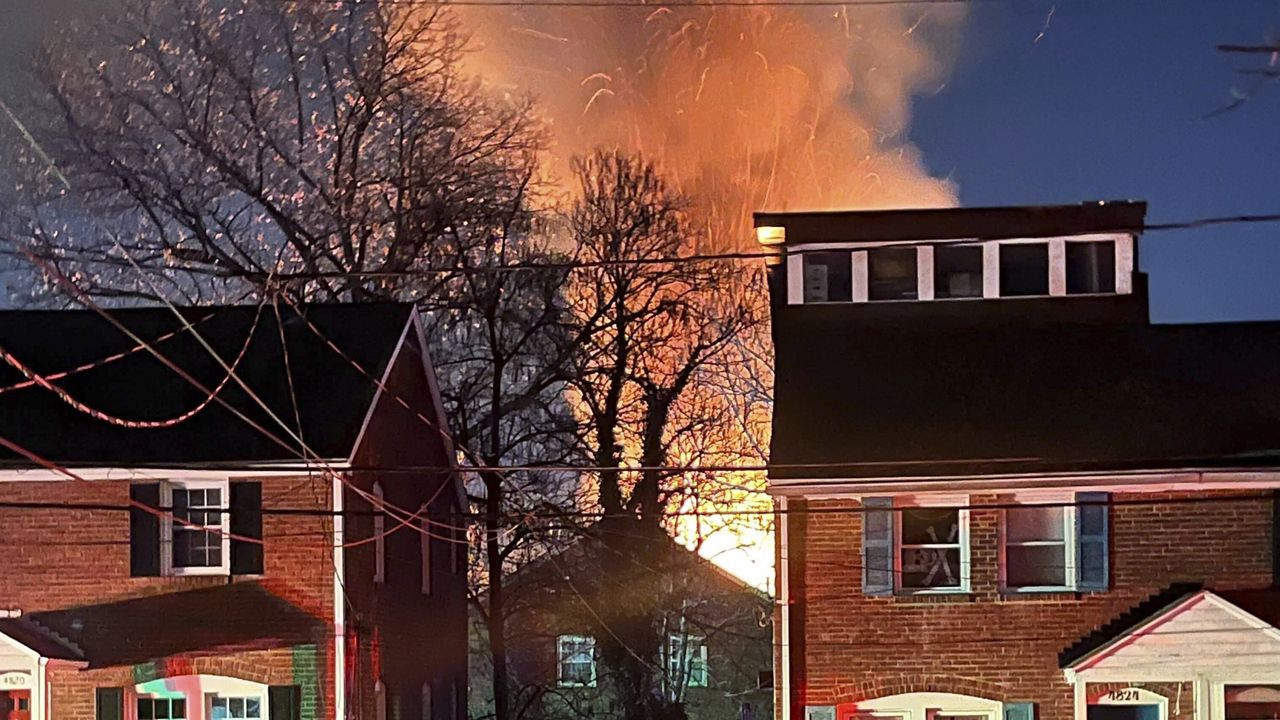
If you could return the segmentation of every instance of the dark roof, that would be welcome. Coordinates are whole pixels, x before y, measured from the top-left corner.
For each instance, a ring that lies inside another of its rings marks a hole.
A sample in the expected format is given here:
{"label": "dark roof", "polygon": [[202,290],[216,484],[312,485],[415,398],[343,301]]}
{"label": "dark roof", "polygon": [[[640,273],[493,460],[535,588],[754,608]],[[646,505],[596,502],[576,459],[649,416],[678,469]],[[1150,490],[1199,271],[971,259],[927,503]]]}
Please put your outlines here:
{"label": "dark roof", "polygon": [[1059,667],[1067,667],[1089,654],[1131,631],[1200,590],[1201,585],[1188,583],[1178,583],[1170,586],[1164,590],[1147,598],[1059,653]]}
{"label": "dark roof", "polygon": [[[68,654],[73,647],[77,656],[63,659],[86,660],[90,667],[136,664],[180,654],[208,654],[291,646],[315,642],[325,623],[272,593],[257,582],[240,582],[207,588],[32,614],[16,620],[44,629],[47,636],[61,638],[47,641],[40,647],[31,647],[47,657],[46,650]],[[18,625],[14,620],[0,621],[0,632],[8,633]],[[25,645],[28,640],[14,637]]]}
{"label": "dark roof", "polygon": [[[884,463],[876,465],[773,469],[772,478],[943,477],[1003,473],[1280,465],[1280,389],[1275,360],[1280,357],[1280,322],[1156,325],[1130,319],[1110,322],[1037,321],[1048,305],[1067,311],[1117,299],[1052,299],[902,304],[861,314],[858,306],[774,306],[776,373],[771,462],[775,464]],[[994,320],[1000,313],[982,310],[994,306],[1023,315]],[[967,316],[937,317],[964,305]]]}
{"label": "dark roof", "polygon": [[[134,429],[116,426],[83,414],[40,387],[0,392],[0,435],[52,461],[70,465],[105,465],[298,460],[298,450],[280,446],[216,401],[185,422],[163,429]],[[282,302],[280,309],[305,442],[324,458],[345,458],[350,454],[376,390],[375,384],[340,356]],[[134,349],[135,342],[93,311],[0,311],[0,346],[40,374],[56,373]],[[144,350],[55,382],[90,407],[127,419],[152,420],[176,417],[197,406],[206,395]],[[188,307],[181,312],[229,364],[249,338],[248,351],[235,372],[279,417],[292,425],[294,414],[280,333],[272,307],[266,306],[250,339],[258,306]],[[328,338],[374,376],[381,377],[412,314],[410,304],[305,305],[302,312]],[[216,386],[227,374],[167,308],[110,310],[117,319],[208,388]],[[219,397],[285,441],[289,436],[232,380]],[[0,388],[26,379],[8,364],[0,363]],[[27,459],[0,448],[0,465],[31,466]]]}
{"label": "dark roof", "polygon": [[0,633],[8,637],[45,658],[61,660],[83,661],[84,657],[80,649],[67,639],[59,636],[51,630],[26,616],[9,618],[0,618]]}
{"label": "dark roof", "polygon": [[967,238],[982,239],[1058,236],[1120,231],[1136,233],[1142,230],[1147,203],[1134,201],[1099,201],[1070,205],[854,211],[793,212],[756,212],[755,226],[781,226],[786,228],[786,244],[841,241],[900,241]]}

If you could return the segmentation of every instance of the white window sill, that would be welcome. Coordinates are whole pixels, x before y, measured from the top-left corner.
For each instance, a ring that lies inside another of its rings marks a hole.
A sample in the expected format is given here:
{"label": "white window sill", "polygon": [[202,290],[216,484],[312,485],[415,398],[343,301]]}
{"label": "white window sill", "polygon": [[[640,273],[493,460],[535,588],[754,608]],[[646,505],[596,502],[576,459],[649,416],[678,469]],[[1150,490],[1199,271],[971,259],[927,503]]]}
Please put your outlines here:
{"label": "white window sill", "polygon": [[166,576],[176,577],[199,576],[230,576],[230,567],[197,567],[190,567],[170,568],[163,574]]}
{"label": "white window sill", "polygon": [[596,682],[586,683],[578,683],[562,681],[558,681],[558,687],[563,688],[596,688]]}

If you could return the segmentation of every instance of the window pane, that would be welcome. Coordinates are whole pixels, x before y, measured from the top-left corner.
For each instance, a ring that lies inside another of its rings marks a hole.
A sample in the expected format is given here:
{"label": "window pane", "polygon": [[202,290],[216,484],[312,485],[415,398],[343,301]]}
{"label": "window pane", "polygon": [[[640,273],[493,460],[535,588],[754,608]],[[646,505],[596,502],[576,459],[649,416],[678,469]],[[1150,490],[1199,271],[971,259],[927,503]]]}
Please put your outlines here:
{"label": "window pane", "polygon": [[959,544],[959,511],[951,508],[905,508],[901,514],[902,524],[901,541],[902,545],[943,544]]}
{"label": "window pane", "polygon": [[936,298],[983,297],[983,254],[981,246],[935,246],[934,251],[934,292]]}
{"label": "window pane", "polygon": [[186,719],[185,706],[185,699],[178,698],[170,700],[170,713],[169,717],[175,720]]}
{"label": "window pane", "polygon": [[1061,587],[1066,586],[1065,545],[1049,545],[1019,546],[1014,545],[1006,547],[1006,581],[1009,587]]}
{"label": "window pane", "polygon": [[938,549],[932,548],[903,548],[902,553],[902,588],[940,588],[961,587],[960,549],[955,547]]}
{"label": "window pane", "polygon": [[1066,242],[1066,281],[1068,294],[1111,293],[1115,291],[1115,242]]}
{"label": "window pane", "polygon": [[1049,275],[1048,246],[1045,242],[1032,244],[1000,244],[999,249],[1000,281],[1000,296],[1022,296],[1049,295]]}
{"label": "window pane", "polygon": [[916,248],[881,248],[868,250],[868,299],[873,300],[891,300],[914,299],[918,297],[917,253]]}
{"label": "window pane", "polygon": [[138,698],[137,703],[137,714],[139,720],[153,720],[154,716],[154,710],[152,700],[148,698]]}
{"label": "window pane", "polygon": [[850,252],[822,252],[803,255],[804,278],[804,302],[846,302],[852,300],[852,273]]}
{"label": "window pane", "polygon": [[1008,543],[1015,543],[1031,541],[1063,541],[1065,537],[1065,507],[1026,507],[1024,508],[1009,509],[1006,513],[1007,526],[1006,536]]}

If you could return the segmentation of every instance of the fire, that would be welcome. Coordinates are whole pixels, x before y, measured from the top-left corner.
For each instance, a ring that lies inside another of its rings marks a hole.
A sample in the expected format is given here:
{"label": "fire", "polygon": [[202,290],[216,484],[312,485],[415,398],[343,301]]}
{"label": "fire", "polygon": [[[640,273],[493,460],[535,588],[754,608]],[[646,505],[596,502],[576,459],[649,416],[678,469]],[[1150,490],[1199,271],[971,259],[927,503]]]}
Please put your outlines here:
{"label": "fire", "polygon": [[[956,190],[950,181],[929,177],[918,152],[905,138],[914,95],[940,90],[963,15],[962,8],[793,6],[567,8],[563,7],[463,8],[463,23],[476,39],[469,70],[514,95],[534,94],[551,127],[554,145],[546,169],[550,177],[566,182],[570,158],[601,146],[638,152],[654,162],[691,199],[702,232],[685,252],[756,249],[749,216],[754,210],[953,206]],[[696,403],[720,398],[733,422],[706,439],[698,455],[742,458],[745,465],[763,462],[767,450],[771,360],[766,328],[746,341],[733,371],[763,392],[736,405],[741,389],[701,388]],[[729,569],[760,584],[769,576],[772,541],[760,516],[704,515],[681,523],[677,534]],[[763,473],[718,474],[710,483],[714,496],[690,495],[680,510],[767,509]]]}

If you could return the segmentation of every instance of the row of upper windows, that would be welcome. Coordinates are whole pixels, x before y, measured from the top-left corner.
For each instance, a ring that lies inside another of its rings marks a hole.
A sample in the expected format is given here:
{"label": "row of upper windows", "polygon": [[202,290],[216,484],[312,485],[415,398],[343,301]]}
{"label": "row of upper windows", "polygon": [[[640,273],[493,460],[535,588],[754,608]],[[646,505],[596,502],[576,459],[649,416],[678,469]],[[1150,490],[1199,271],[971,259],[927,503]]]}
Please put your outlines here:
{"label": "row of upper windows", "polygon": [[[677,691],[684,688],[708,687],[709,681],[708,655],[705,638],[683,634],[671,633],[665,650],[666,682],[669,688]],[[561,687],[595,687],[597,682],[595,638],[583,635],[559,635],[557,639],[557,684]]]}
{"label": "row of upper windows", "polygon": [[[1004,509],[1000,537],[999,570],[1002,589],[1010,592],[1104,590],[1108,584],[1108,514],[1106,494],[1080,493],[1072,503],[1042,503]],[[962,593],[970,591],[970,567],[969,510],[951,507],[894,507],[890,498],[872,498],[864,501],[862,549],[863,559],[863,587],[865,594],[920,593]]]}
{"label": "row of upper windows", "polygon": [[[406,530],[419,532],[419,560],[421,564],[421,581],[420,590],[423,595],[431,595],[434,578],[433,547],[437,541],[448,543],[450,573],[455,575],[465,570],[468,546],[464,528],[434,520],[429,515],[428,506],[424,504],[417,514],[417,527],[410,528],[406,522]],[[385,527],[388,513],[384,510],[373,515],[374,563],[373,582],[382,586],[386,581],[387,549],[386,539],[390,534]],[[375,509],[381,504],[385,509],[385,495],[380,483],[375,482],[372,491]]]}
{"label": "row of upper windows", "polygon": [[[934,299],[957,299],[990,297],[985,281],[986,264],[983,244],[955,244],[920,247],[900,247],[888,246],[857,250],[804,251],[799,257],[803,276],[801,301],[805,303]],[[997,252],[998,297],[1046,296],[1051,294],[1050,243],[1045,242],[988,243]],[[1116,293],[1117,289],[1117,243],[1108,241],[1064,241],[1065,295]],[[932,262],[932,273],[922,279],[920,270],[922,253]],[[855,286],[865,287],[865,292],[855,292]]]}

